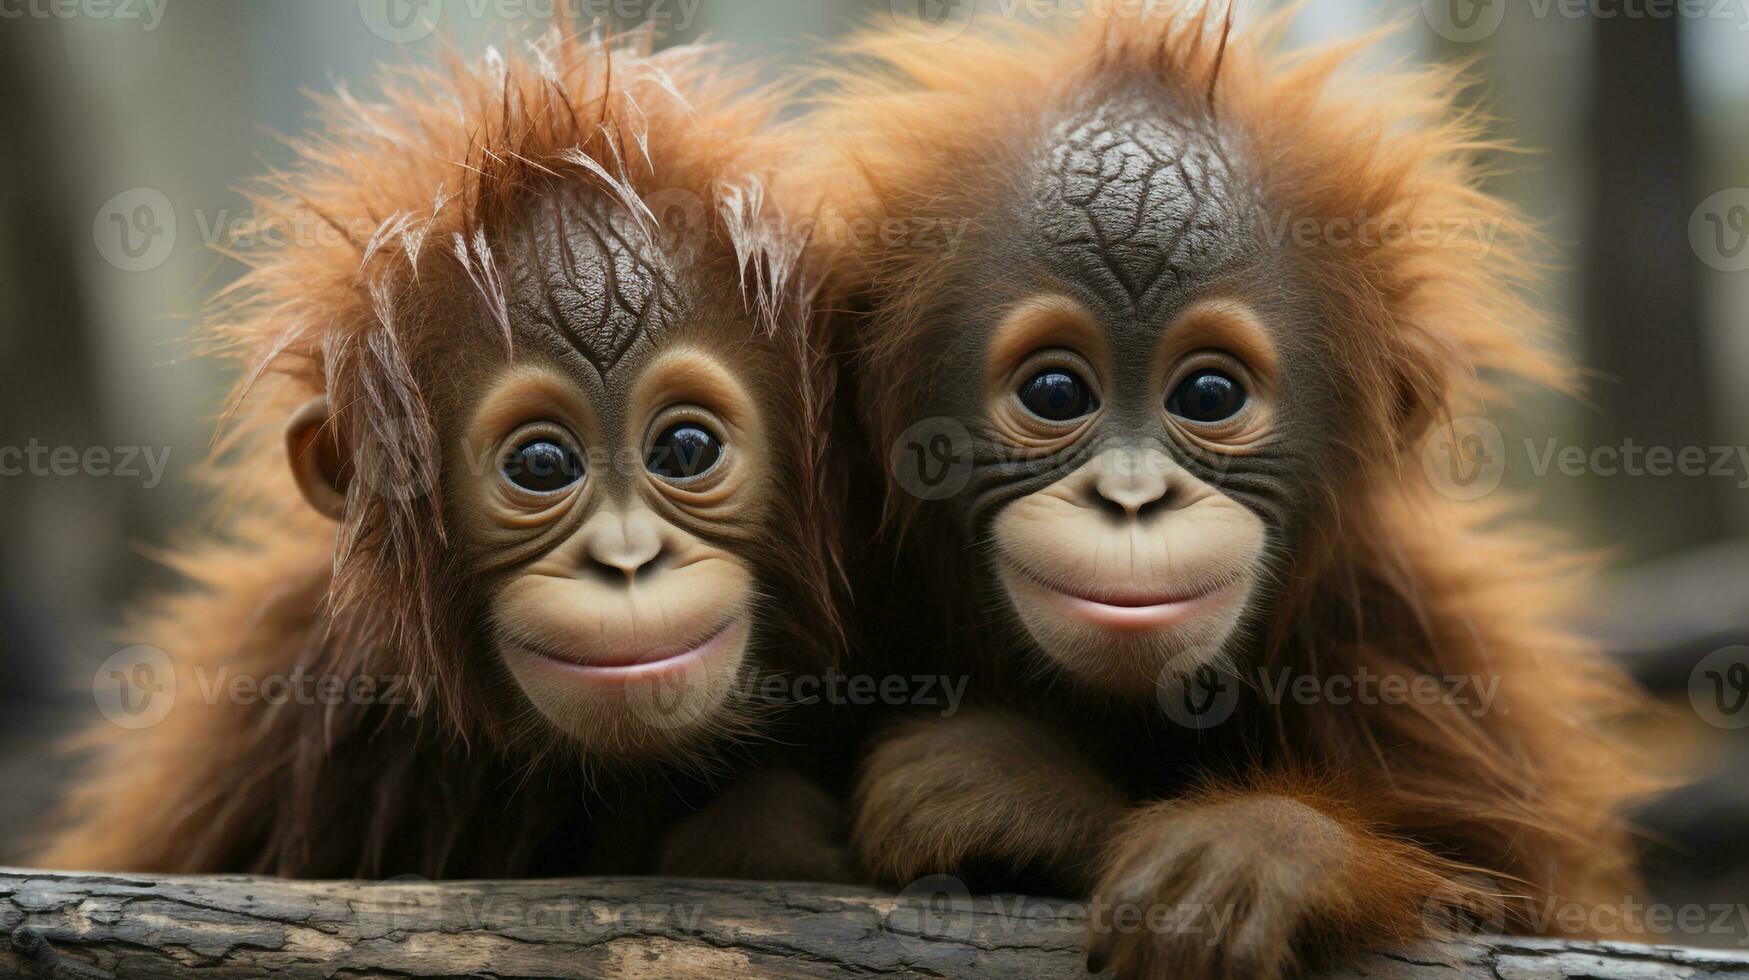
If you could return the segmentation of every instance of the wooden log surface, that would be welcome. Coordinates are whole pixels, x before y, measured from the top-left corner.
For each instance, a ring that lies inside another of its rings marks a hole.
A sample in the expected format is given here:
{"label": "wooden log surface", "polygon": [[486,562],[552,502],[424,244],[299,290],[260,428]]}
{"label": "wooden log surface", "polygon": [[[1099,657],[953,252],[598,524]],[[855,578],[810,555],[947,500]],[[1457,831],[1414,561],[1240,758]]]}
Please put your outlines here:
{"label": "wooden log surface", "polygon": [[[76,980],[196,975],[214,978],[483,976],[488,977],[801,977],[871,975],[954,977],[1081,977],[1085,911],[1061,900],[908,891],[899,895],[843,886],[620,878],[492,882],[302,882],[250,877],[167,877],[66,874],[0,869],[0,977]],[[1542,980],[1564,977],[1749,979],[1749,953],[1495,937],[1429,945],[1407,953],[1371,953],[1327,975],[1340,978]]]}

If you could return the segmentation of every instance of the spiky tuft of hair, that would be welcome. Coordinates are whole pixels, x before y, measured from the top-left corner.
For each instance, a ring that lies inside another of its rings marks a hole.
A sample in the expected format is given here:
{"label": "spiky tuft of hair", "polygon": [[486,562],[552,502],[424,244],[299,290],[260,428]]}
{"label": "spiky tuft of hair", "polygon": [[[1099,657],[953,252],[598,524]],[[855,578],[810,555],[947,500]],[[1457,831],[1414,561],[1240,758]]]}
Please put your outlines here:
{"label": "spiky tuft of hair", "polygon": [[[502,275],[489,232],[513,219],[520,201],[559,181],[591,186],[649,228],[659,223],[646,197],[677,192],[736,260],[750,309],[772,333],[807,300],[794,280],[799,251],[759,192],[761,170],[772,164],[768,125],[777,97],[753,85],[753,70],[725,66],[714,48],[686,46],[651,55],[648,30],[608,43],[554,32],[527,43],[520,56],[492,51],[470,62],[450,52],[438,67],[409,67],[387,73],[376,99],[362,100],[345,88],[320,100],[319,134],[291,142],[298,161],[251,194],[257,226],[290,230],[284,246],[264,253],[237,253],[251,268],[222,299],[210,346],[244,362],[222,448],[244,455],[280,452],[276,431],[301,399],[326,391],[343,438],[355,451],[354,471],[378,492],[349,494],[334,564],[331,619],[343,635],[329,648],[347,653],[375,647],[400,661],[375,666],[429,680],[418,687],[452,715],[468,697],[443,612],[456,598],[440,593],[446,536],[432,390],[444,377],[437,352],[454,348],[455,316],[420,290],[435,281],[465,283],[509,357],[512,340]],[[234,485],[236,474],[274,468],[229,466],[223,473]]]}

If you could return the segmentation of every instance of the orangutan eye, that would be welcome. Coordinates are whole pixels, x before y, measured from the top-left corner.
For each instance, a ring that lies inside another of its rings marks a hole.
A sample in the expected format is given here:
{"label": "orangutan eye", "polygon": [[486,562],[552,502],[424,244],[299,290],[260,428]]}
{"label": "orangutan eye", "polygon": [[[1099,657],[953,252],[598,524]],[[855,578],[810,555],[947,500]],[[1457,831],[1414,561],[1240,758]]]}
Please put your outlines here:
{"label": "orangutan eye", "polygon": [[646,461],[646,467],[650,473],[667,480],[684,480],[703,475],[715,468],[723,457],[724,447],[722,441],[710,430],[695,422],[687,421],[666,428],[652,443]]}
{"label": "orangutan eye", "polygon": [[1167,400],[1166,407],[1172,414],[1192,422],[1207,424],[1223,421],[1237,415],[1244,407],[1249,397],[1240,383],[1221,371],[1209,369],[1196,372],[1184,380]]}
{"label": "orangutan eye", "polygon": [[1052,367],[1041,371],[1021,385],[1017,395],[1022,405],[1033,415],[1050,422],[1068,422],[1088,415],[1098,407],[1089,385],[1069,369]]}
{"label": "orangutan eye", "polygon": [[577,483],[583,476],[583,464],[576,452],[551,439],[537,438],[525,442],[510,453],[502,467],[503,476],[516,486],[531,493],[546,494],[559,492]]}

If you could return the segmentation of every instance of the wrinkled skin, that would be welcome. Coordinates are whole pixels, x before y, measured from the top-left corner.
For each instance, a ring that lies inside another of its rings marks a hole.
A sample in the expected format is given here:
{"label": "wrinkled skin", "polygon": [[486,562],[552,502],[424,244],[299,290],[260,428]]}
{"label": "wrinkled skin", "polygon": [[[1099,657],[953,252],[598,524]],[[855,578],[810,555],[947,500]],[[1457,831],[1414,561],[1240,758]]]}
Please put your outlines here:
{"label": "wrinkled skin", "polygon": [[570,198],[559,194],[540,205],[514,230],[509,281],[511,321],[522,339],[532,341],[567,361],[581,360],[588,368],[575,373],[594,377],[603,386],[591,392],[599,398],[609,393],[609,381],[633,374],[652,348],[682,326],[696,298],[686,296],[675,274],[674,261],[620,208],[594,197]]}

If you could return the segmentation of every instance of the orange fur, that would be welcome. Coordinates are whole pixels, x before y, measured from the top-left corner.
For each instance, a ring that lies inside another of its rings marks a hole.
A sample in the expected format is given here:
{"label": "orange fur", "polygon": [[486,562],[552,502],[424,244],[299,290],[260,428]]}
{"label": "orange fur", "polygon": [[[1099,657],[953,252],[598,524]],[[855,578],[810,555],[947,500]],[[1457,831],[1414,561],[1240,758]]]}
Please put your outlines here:
{"label": "orange fur", "polygon": [[[442,448],[470,394],[470,370],[514,356],[494,241],[522,207],[561,183],[584,187],[655,224],[646,204],[666,192],[696,203],[700,253],[690,272],[719,285],[726,330],[774,366],[755,373],[759,403],[775,415],[782,488],[754,565],[773,601],[765,641],[779,667],[816,662],[834,649],[836,590],[823,433],[834,377],[807,330],[808,285],[799,278],[800,243],[787,235],[762,182],[788,145],[770,124],[780,93],[753,87],[751,68],[725,68],[716,49],[688,47],[651,55],[647,32],[609,43],[550,33],[513,53],[386,72],[374,100],[342,88],[322,102],[319,134],[292,142],[298,162],[251,193],[259,224],[318,230],[266,252],[240,254],[249,271],[218,303],[208,346],[244,367],[210,477],[232,517],[225,534],[174,559],[195,588],[156,604],[129,635],[170,652],[183,685],[169,721],[143,732],[97,731],[85,743],[99,754],[38,863],[63,867],[187,872],[252,871],[302,876],[524,874],[536,863],[535,846],[578,809],[592,780],[599,808],[647,835],[661,772],[604,770],[534,718],[481,640],[478,587],[452,547]],[[300,403],[325,392],[353,467],[339,528],[307,511],[287,478],[280,428]],[[206,704],[193,679],[225,669],[236,675],[401,678],[406,704]],[[728,749],[703,747],[674,765],[705,770]],[[724,723],[733,732],[755,721],[751,699]],[[414,493],[369,492],[377,486],[413,487]]]}
{"label": "orange fur", "polygon": [[[1629,684],[1559,623],[1579,564],[1509,520],[1503,508],[1444,501],[1421,475],[1419,445],[1435,424],[1500,400],[1520,381],[1571,389],[1574,373],[1550,349],[1530,292],[1538,285],[1537,239],[1523,218],[1481,188],[1491,144],[1453,68],[1355,70],[1371,39],[1294,53],[1280,47],[1281,20],[1233,33],[1206,5],[1185,3],[1151,20],[1099,20],[1076,32],[1008,24],[967,34],[948,48],[893,31],[868,35],[847,46],[816,125],[835,143],[812,179],[828,223],[850,228],[970,218],[967,234],[950,248],[846,236],[829,261],[845,344],[856,359],[858,413],[878,454],[895,445],[923,391],[936,384],[946,323],[935,314],[962,274],[960,251],[976,248],[1030,140],[1058,115],[1150,85],[1221,134],[1274,215],[1319,222],[1370,220],[1458,233],[1385,244],[1335,244],[1321,236],[1296,254],[1317,283],[1320,359],[1358,399],[1343,410],[1340,449],[1316,475],[1320,517],[1280,573],[1267,632],[1249,646],[1260,666],[1313,674],[1470,675],[1501,679],[1495,708],[1479,718],[1451,706],[1265,705],[1248,701],[1219,733],[1172,732],[1153,704],[1128,709],[1028,675],[1011,625],[979,617],[961,539],[888,477],[885,526],[872,563],[921,580],[893,599],[910,621],[929,609],[928,625],[891,624],[895,649],[919,642],[973,671],[987,697],[1060,716],[1092,751],[1134,760],[1191,752],[1204,789],[1147,804],[1110,833],[1107,866],[1201,809],[1236,797],[1297,800],[1330,817],[1352,843],[1338,877],[1349,885],[1318,898],[1317,938],[1336,944],[1403,938],[1422,930],[1422,902],[1465,868],[1487,872],[1508,888],[1514,928],[1536,928],[1539,903],[1620,904],[1635,888],[1631,847],[1618,813],[1653,783],[1608,722],[1639,704]],[[1042,854],[1078,852],[1048,838],[1081,832],[1082,818],[1014,827],[1014,807],[1041,795],[1028,776],[992,778],[993,761],[957,778],[948,771],[970,735],[953,721],[938,723],[937,748],[876,746],[864,771],[856,818],[863,858],[890,880],[964,868],[976,858],[1022,868]],[[1056,879],[1085,894],[1110,886],[1065,860]],[[911,787],[938,785],[933,826],[920,819]],[[1132,788],[1116,778],[1089,798]],[[1269,976],[1283,963],[1250,964]]]}

